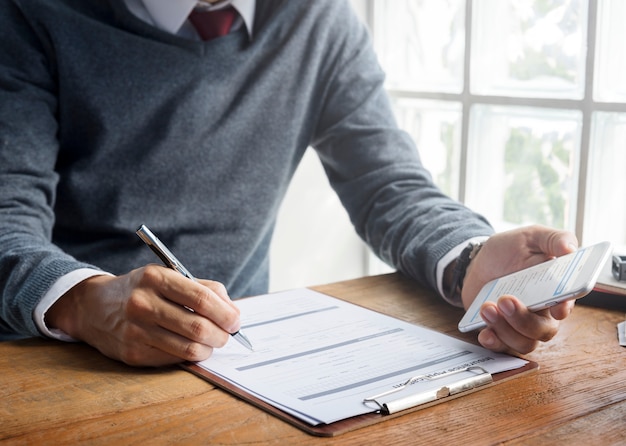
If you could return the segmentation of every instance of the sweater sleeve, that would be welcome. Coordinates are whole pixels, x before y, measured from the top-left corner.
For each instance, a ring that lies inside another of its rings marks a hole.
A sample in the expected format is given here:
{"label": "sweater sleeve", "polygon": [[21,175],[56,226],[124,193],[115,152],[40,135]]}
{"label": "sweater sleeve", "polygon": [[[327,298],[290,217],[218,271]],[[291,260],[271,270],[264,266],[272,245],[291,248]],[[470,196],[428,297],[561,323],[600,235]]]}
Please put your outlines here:
{"label": "sweater sleeve", "polygon": [[81,267],[90,267],[65,254],[50,242],[54,218],[53,210],[57,180],[55,166],[58,150],[56,112],[57,108],[54,69],[46,48],[44,33],[25,19],[14,2],[1,2],[0,7],[0,27],[3,31],[3,42],[0,46],[0,340],[20,335],[31,336],[39,334],[33,319],[34,308],[45,293],[60,276]]}
{"label": "sweater sleeve", "polygon": [[366,29],[343,2],[332,2],[339,9],[328,15],[331,30],[328,34],[333,43],[329,45],[328,63],[320,77],[326,85],[322,112],[314,143],[333,187],[340,197],[358,233],[382,260],[432,289],[436,289],[436,264],[454,247],[474,237],[491,235],[493,231],[486,219],[445,195],[434,184],[430,175],[421,163],[416,146],[408,134],[398,128],[388,99],[383,87],[384,74],[378,63]]}

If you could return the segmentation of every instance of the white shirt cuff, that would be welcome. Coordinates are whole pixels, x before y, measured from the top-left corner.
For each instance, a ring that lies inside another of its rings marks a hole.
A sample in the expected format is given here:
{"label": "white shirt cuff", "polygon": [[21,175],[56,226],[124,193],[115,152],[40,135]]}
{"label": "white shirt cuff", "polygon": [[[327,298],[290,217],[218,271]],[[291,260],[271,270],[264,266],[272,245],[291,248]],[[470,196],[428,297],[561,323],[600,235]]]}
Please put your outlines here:
{"label": "white shirt cuff", "polygon": [[466,246],[471,242],[484,242],[490,237],[483,236],[470,239],[456,246],[445,255],[437,264],[436,276],[438,292],[447,302],[455,306],[459,307],[463,306],[460,296],[457,295],[456,298],[451,298],[444,293],[443,288],[443,278],[445,270],[449,264],[455,260],[461,253]]}
{"label": "white shirt cuff", "polygon": [[69,290],[82,281],[94,276],[101,275],[112,275],[102,271],[85,268],[81,268],[73,271],[59,278],[51,287],[36,306],[33,313],[33,317],[36,324],[41,333],[47,336],[61,341],[74,342],[76,340],[61,330],[48,328],[45,323],[45,314],[55,302]]}

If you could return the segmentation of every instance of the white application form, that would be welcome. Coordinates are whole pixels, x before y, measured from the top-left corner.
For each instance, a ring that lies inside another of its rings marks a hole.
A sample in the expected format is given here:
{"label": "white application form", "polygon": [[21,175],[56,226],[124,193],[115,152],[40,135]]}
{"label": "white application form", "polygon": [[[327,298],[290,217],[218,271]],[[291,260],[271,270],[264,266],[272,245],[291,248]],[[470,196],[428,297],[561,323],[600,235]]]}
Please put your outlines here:
{"label": "white application form", "polygon": [[[440,333],[384,315],[308,289],[299,289],[259,296],[238,301],[242,316],[242,326],[255,348],[252,353],[231,339],[224,348],[215,350],[212,356],[198,365],[266,402],[312,425],[327,424],[357,415],[376,411],[376,407],[363,403],[364,399],[390,390],[413,377],[424,375],[437,375],[477,365],[492,374],[525,366],[527,361],[514,357],[498,354]],[[443,384],[421,379],[410,386],[412,392],[419,392],[439,387]]]}

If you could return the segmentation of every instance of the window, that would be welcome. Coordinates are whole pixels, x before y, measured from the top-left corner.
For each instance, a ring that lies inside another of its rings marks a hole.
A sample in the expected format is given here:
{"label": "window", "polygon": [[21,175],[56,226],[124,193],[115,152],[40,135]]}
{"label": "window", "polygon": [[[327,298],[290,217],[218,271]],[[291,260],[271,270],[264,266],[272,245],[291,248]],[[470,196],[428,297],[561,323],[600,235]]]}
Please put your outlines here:
{"label": "window", "polygon": [[584,245],[607,239],[618,245],[626,245],[626,40],[626,1],[614,0],[360,0],[361,8],[371,29],[376,50],[387,75],[386,87],[392,99],[399,124],[415,138],[423,160],[438,184],[445,192],[485,215],[498,230],[535,223],[573,230]]}
{"label": "window", "polygon": [[[626,1],[616,0],[350,0],[370,28],[379,59],[387,74],[387,87],[400,125],[414,137],[423,161],[443,191],[486,215],[498,231],[535,222],[574,231],[583,245],[605,240],[626,248],[626,26]],[[360,243],[315,157],[307,155],[299,168],[279,218],[272,254],[271,290],[277,290],[390,271]],[[317,257],[302,258],[302,252],[312,253],[321,246]],[[303,206],[302,196],[318,201]],[[319,232],[320,227],[333,229],[333,234]],[[301,246],[303,233],[307,233],[306,246]],[[314,216],[307,214],[305,209],[316,209]]]}

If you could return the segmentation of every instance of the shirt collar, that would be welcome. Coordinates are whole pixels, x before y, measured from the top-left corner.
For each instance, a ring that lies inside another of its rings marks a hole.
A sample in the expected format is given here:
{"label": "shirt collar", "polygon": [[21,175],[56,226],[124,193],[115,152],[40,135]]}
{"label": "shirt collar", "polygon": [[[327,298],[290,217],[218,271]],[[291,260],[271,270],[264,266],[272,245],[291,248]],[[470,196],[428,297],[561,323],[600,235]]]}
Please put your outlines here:
{"label": "shirt collar", "polygon": [[[185,22],[189,14],[198,3],[198,0],[142,0],[147,10],[157,26],[165,30],[174,34],[178,32]],[[241,17],[250,37],[253,35],[253,26],[256,0],[226,0],[213,7],[217,9],[231,3]]]}

